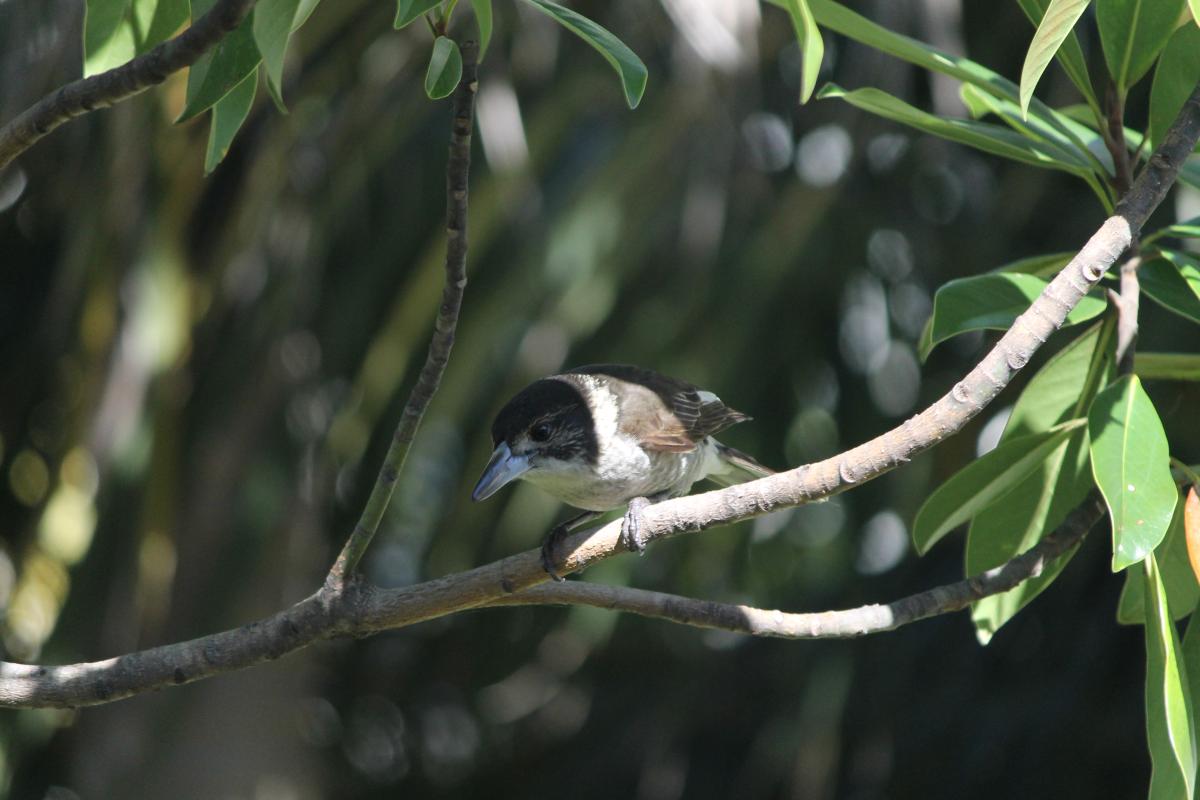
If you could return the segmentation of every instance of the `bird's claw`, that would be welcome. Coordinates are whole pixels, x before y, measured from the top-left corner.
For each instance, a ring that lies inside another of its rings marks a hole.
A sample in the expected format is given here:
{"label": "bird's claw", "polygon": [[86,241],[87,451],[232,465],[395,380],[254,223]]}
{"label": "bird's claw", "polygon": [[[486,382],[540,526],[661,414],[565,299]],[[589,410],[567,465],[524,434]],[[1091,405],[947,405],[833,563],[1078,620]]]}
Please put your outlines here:
{"label": "bird's claw", "polygon": [[621,541],[626,551],[643,555],[646,547],[646,540],[642,531],[643,525],[643,510],[652,503],[647,497],[635,497],[630,501],[625,515],[622,521],[621,534]]}
{"label": "bird's claw", "polygon": [[541,548],[541,563],[544,570],[553,581],[560,582],[565,579],[557,573],[556,554],[558,546],[569,530],[566,524],[561,524],[554,527],[546,537]]}

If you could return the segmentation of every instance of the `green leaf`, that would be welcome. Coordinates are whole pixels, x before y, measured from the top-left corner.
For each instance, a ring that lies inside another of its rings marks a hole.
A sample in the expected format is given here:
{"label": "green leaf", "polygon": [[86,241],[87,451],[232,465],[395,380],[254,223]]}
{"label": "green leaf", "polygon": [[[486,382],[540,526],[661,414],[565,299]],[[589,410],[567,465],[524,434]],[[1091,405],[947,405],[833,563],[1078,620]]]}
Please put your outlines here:
{"label": "green leaf", "polygon": [[1160,250],[1161,258],[1155,258],[1143,263],[1138,270],[1139,285],[1142,291],[1158,304],[1179,315],[1194,322],[1200,323],[1200,261],[1179,251]]}
{"label": "green leaf", "polygon": [[205,160],[205,174],[211,173],[225,157],[236,134],[248,116],[255,97],[257,86],[257,70],[255,70],[224,97],[213,105],[211,125]]}
{"label": "green leaf", "polygon": [[1193,218],[1164,227],[1142,238],[1143,246],[1164,237],[1187,238],[1200,238],[1200,217]]}
{"label": "green leaf", "polygon": [[441,0],[398,0],[397,7],[397,12],[394,22],[394,28],[402,29],[431,10],[439,6]]}
{"label": "green leaf", "polygon": [[[1155,559],[1160,568],[1168,602],[1173,619],[1180,619],[1191,614],[1200,598],[1200,588],[1189,561],[1186,538],[1184,534],[1184,504],[1181,497],[1178,501],[1165,540],[1155,549]],[[1122,624],[1145,624],[1144,590],[1145,580],[1142,571],[1132,569],[1125,572],[1125,581],[1118,605],[1117,621]]]}
{"label": "green leaf", "polygon": [[457,43],[445,36],[438,36],[434,43],[424,83],[426,94],[432,99],[439,99],[449,96],[457,86],[462,76],[462,57]]}
{"label": "green leaf", "polygon": [[1075,257],[1075,251],[1069,251],[1028,257],[997,267],[993,272],[1006,272],[1030,274],[1045,277],[1053,277]]}
{"label": "green leaf", "polygon": [[1167,440],[1155,408],[1136,376],[1125,376],[1099,393],[1092,404],[1088,416],[1092,473],[1108,507],[1113,533],[1113,572],[1119,571],[1143,559],[1163,541],[1174,511],[1177,492],[1170,472]]}
{"label": "green leaf", "polygon": [[318,4],[321,0],[300,0],[299,6],[293,21],[292,31],[294,32],[300,28],[307,20]]}
{"label": "green leaf", "polygon": [[800,103],[805,103],[809,100],[815,88],[824,54],[824,46],[819,29],[806,0],[784,0],[784,6],[790,17],[802,55]]}
{"label": "green leaf", "polygon": [[[1099,108],[1090,79],[1082,49],[1074,32],[1069,32],[1062,44],[1057,50],[1057,57],[1069,78],[1087,101],[1090,107]],[[1019,5],[1037,28],[1040,24],[1051,0],[1018,0]]]}
{"label": "green leaf", "polygon": [[1023,480],[1074,431],[1082,428],[1083,420],[1069,422],[1050,431],[1018,438],[1003,444],[970,463],[939,487],[922,505],[914,520],[912,537],[918,553],[923,554],[950,531],[970,520],[973,516]]}
{"label": "green leaf", "polygon": [[1117,85],[1118,92],[1122,95],[1148,71],[1174,30],[1183,11],[1185,0],[1097,0],[1096,15],[1103,52],[1110,73]]}
{"label": "green leaf", "polygon": [[1155,379],[1183,381],[1200,381],[1200,354],[1188,353],[1165,353],[1139,352],[1135,354],[1134,367],[1135,373],[1144,380],[1151,380]]}
{"label": "green leaf", "polygon": [[818,94],[819,99],[840,98],[861,109],[939,137],[971,146],[983,151],[1035,166],[1062,170],[1081,177],[1090,177],[1090,169],[1074,158],[1064,158],[1059,149],[1041,141],[1034,140],[1001,126],[970,120],[942,118],[919,109],[878,89],[870,88],[847,91],[833,84],[826,84]]}
{"label": "green leaf", "polygon": [[[947,339],[964,332],[985,329],[1006,330],[1020,314],[1024,313],[1050,282],[1045,279],[1021,272],[993,273],[950,281],[939,288],[935,294],[932,314],[927,334],[919,343],[919,356],[924,361],[934,346]],[[1069,314],[1064,325],[1069,326],[1091,319],[1103,311],[1106,303],[1098,297],[1087,294]]]}
{"label": "green leaf", "polygon": [[[1006,494],[975,516],[968,531],[965,561],[967,574],[975,574],[998,566],[1032,547],[1064,520],[1092,489],[1086,432],[1080,431],[1048,456],[1036,470]],[[1115,367],[1115,322],[1111,319],[1093,326],[1057,353],[1029,381],[1015,405],[999,442],[1003,443],[1043,431],[1084,414],[1100,386],[1108,382]],[[985,645],[995,633],[1052,582],[1074,554],[1074,548],[1045,566],[1041,575],[1021,583],[1012,590],[980,600],[973,605],[972,617],[979,640]]]}
{"label": "green leaf", "polygon": [[281,90],[286,49],[299,8],[299,0],[258,0],[255,6],[252,27],[253,36],[265,70],[268,88],[278,107],[284,108]]}
{"label": "green leaf", "polygon": [[640,102],[647,83],[647,69],[635,53],[611,33],[591,20],[569,9],[548,0],[524,0],[529,4],[548,15],[596,49],[617,73],[620,79],[629,108],[634,110]]}
{"label": "green leaf", "polygon": [[1171,36],[1157,64],[1151,89],[1149,123],[1149,134],[1152,148],[1159,145],[1192,91],[1200,81],[1200,28],[1195,24],[1188,24],[1181,27]]}
{"label": "green leaf", "polygon": [[[1101,159],[1106,161],[1111,169],[1111,160],[1104,151],[1105,146],[1095,127],[1097,123],[1094,117],[1086,107],[1077,105],[1060,108],[1060,114],[1073,120],[1083,127],[1075,129],[1087,132],[1087,137],[1083,140],[1089,149],[1100,154]],[[1200,162],[1188,161],[1181,166],[1178,176],[1178,181],[1200,190]],[[1127,145],[1138,154],[1144,162],[1152,152],[1142,147],[1143,137],[1141,133],[1126,127],[1124,133]]]}
{"label": "green leaf", "polygon": [[[252,73],[262,60],[254,38],[253,29],[254,11],[237,28],[226,36],[212,49],[195,62],[189,70],[185,106],[175,123],[187,121],[209,108]],[[209,11],[216,0],[192,0],[193,19]]]}
{"label": "green leaf", "polygon": [[1081,170],[1091,170],[1102,175],[1106,172],[1101,164],[1088,153],[1076,146],[1075,142],[1061,127],[1049,124],[1044,118],[1036,116],[1026,119],[1022,109],[1011,101],[997,97],[974,85],[964,83],[960,89],[960,95],[973,118],[980,119],[989,114],[997,116],[1011,128],[1026,138],[1035,139],[1045,144],[1059,161],[1077,166]]}
{"label": "green leaf", "polygon": [[491,39],[493,27],[493,15],[492,0],[470,0],[474,12],[480,36],[479,54],[478,59],[482,61]]}
{"label": "green leaf", "polygon": [[84,76],[88,77],[121,65],[165,40],[187,22],[189,13],[188,0],[87,0],[84,23]]}
{"label": "green leaf", "polygon": [[[1036,86],[1047,66],[1067,39],[1073,35],[1073,27],[1089,5],[1090,0],[1051,0],[1041,18],[1023,64],[1020,83],[1020,106],[1023,116],[1027,116],[1029,104]],[[1076,50],[1079,44],[1075,41]]]}
{"label": "green leaf", "polygon": [[1146,675],[1146,702],[1147,736],[1153,767],[1149,797],[1154,798],[1192,798],[1194,794],[1197,756],[1195,723],[1188,674],[1182,655],[1165,588],[1154,554],[1150,554],[1144,561],[1145,582],[1144,603],[1147,610],[1146,639],[1147,666]]}

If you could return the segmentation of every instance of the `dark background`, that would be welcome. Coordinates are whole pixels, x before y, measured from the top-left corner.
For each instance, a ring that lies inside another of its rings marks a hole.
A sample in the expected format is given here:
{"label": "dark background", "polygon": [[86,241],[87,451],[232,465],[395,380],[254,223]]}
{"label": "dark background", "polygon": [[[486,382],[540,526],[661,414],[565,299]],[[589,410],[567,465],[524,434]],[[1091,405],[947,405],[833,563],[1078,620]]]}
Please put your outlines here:
{"label": "dark background", "polygon": [[[57,663],[92,660],[235,626],[294,602],[315,588],[357,516],[425,349],[440,288],[448,102],[429,102],[420,90],[430,37],[420,25],[395,33],[390,3],[325,2],[293,41],[282,116],[261,96],[223,166],[203,177],[206,121],[172,127],[186,85],[182,73],[155,91],[64,126],[0,176],[0,596],[6,658]],[[634,362],[694,381],[756,418],[722,438],[779,468],[828,456],[890,428],[941,394],[980,356],[990,337],[961,337],[918,365],[914,346],[936,286],[1028,255],[1078,248],[1103,217],[1083,183],[919,136],[830,100],[797,106],[798,49],[781,10],[733,0],[574,2],[642,55],[651,79],[639,110],[626,110],[616,78],[594,51],[527,8],[496,0],[497,34],[483,67],[471,197],[470,283],[453,358],[364,568],[389,587],[457,571],[533,546],[564,510],[524,484],[476,506],[468,493],[487,457],[491,414],[524,383],[565,366],[596,361]],[[1107,531],[1099,527],[1053,587],[981,649],[964,614],[857,641],[759,641],[589,609],[504,609],[473,612],[360,641],[323,644],[267,666],[79,712],[29,711],[0,713],[0,778],[12,797],[373,798],[377,797],[898,798],[1140,796],[1150,776],[1142,713],[1143,635],[1112,621],[1121,581],[1107,570]],[[913,514],[931,488],[975,456],[981,429],[1018,396],[1011,387],[977,424],[904,468],[830,502],[657,545],[643,558],[612,558],[584,578],[800,612],[885,601],[961,577],[961,536],[917,560],[906,541]],[[13,0],[0,5],[0,120],[79,73],[80,2]],[[1032,29],[1016,5],[911,0],[854,4],[872,19],[1016,77]],[[956,87],[830,34],[824,76],[850,88],[877,86],[937,113],[962,114]],[[1150,385],[1180,459],[1197,461],[1196,389]],[[1147,349],[1180,350],[1191,329],[1144,304],[1142,340]],[[1078,102],[1061,71],[1052,66],[1040,92],[1056,105]],[[1082,41],[1100,75],[1093,23],[1084,18]],[[474,31],[465,2],[453,31]],[[1144,86],[1131,102],[1134,122],[1144,107]]]}

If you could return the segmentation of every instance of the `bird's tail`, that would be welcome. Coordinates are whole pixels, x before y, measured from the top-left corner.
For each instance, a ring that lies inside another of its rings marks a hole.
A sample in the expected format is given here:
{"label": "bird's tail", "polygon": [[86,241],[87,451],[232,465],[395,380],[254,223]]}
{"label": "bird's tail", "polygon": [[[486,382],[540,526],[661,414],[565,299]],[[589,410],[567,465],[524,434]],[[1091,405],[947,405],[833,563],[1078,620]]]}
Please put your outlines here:
{"label": "bird's tail", "polygon": [[746,453],[713,440],[719,458],[724,468],[707,475],[708,479],[722,486],[728,486],[776,474],[775,470],[768,468]]}

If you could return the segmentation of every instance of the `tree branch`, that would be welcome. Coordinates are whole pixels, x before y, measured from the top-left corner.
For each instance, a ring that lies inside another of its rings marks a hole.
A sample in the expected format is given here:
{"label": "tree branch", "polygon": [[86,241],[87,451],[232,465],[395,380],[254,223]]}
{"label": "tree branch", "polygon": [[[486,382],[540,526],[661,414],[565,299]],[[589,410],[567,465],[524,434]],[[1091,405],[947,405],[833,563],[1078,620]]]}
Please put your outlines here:
{"label": "tree branch", "polygon": [[164,81],[168,75],[192,64],[240,25],[257,0],[218,0],[212,9],[179,35],[123,65],[93,76],[66,84],[38,101],[0,129],[0,171],[16,157],[61,124],[98,108],[107,107]]}
{"label": "tree branch", "polygon": [[[1200,136],[1200,89],[1196,87],[1167,136],[1118,208],[973,371],[927,410],[880,437],[833,458],[723,490],[666,501],[647,508],[643,530],[654,539],[744,519],[835,494],[884,473],[954,433],[991,401],[1123,252],[1164,197]],[[477,568],[402,589],[385,590],[357,581],[338,586],[328,581],[315,595],[269,618],[238,629],[89,664],[52,667],[0,664],[0,705],[31,707],[90,705],[178,683],[184,683],[278,657],[317,640],[397,628],[495,602],[547,581],[538,550],[530,550]],[[575,534],[563,543],[567,554],[558,571],[576,571],[619,552],[619,519],[594,531]],[[911,612],[916,620],[944,603],[922,600]],[[1000,569],[999,581],[1008,569],[1023,570],[1021,558],[1039,559],[1026,553]],[[991,580],[988,573],[970,580]]]}
{"label": "tree branch", "polygon": [[957,582],[927,590],[883,605],[875,604],[852,609],[814,613],[794,613],[716,602],[633,588],[573,581],[541,584],[489,604],[495,606],[557,604],[590,606],[628,612],[687,625],[759,636],[792,639],[849,638],[890,631],[907,624],[963,609],[983,598],[1009,591],[1023,582],[1041,575],[1045,566],[1080,542],[1104,515],[1105,506],[1095,491],[1055,530],[1028,551],[995,568]]}
{"label": "tree branch", "polygon": [[462,44],[463,73],[452,100],[452,129],[446,173],[446,227],[447,239],[443,295],[426,359],[404,408],[373,488],[359,520],[330,571],[326,582],[335,588],[342,587],[354,573],[374,536],[390,501],[395,485],[424,414],[438,388],[452,349],[467,280],[466,272],[469,169],[475,99],[477,92],[477,43],[468,41]]}

